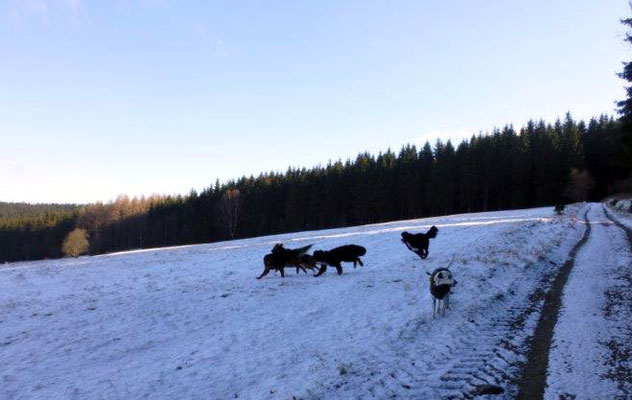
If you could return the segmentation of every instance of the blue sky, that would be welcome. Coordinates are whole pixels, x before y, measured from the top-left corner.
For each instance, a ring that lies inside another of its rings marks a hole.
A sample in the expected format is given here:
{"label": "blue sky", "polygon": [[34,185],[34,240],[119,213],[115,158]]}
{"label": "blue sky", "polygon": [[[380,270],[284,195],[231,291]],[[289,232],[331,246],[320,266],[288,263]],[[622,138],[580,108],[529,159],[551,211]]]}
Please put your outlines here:
{"label": "blue sky", "polygon": [[614,111],[614,101],[624,97],[623,82],[616,77],[622,62],[632,57],[622,40],[625,31],[618,21],[631,13],[627,1],[512,0],[456,1],[276,1],[63,0],[0,0],[0,201],[55,202],[107,201],[125,192],[130,195],[187,193],[191,188],[200,190],[216,181],[294,166],[311,166],[334,159],[353,157],[360,151],[398,150],[404,143],[434,142],[437,138],[456,140],[509,123],[520,126],[530,118],[552,120],[570,110],[577,119]]}

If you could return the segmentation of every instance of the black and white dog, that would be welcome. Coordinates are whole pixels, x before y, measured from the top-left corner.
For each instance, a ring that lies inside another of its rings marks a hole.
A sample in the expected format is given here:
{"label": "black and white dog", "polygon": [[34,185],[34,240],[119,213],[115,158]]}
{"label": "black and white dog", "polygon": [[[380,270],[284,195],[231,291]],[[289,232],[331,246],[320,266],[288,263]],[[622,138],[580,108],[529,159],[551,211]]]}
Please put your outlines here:
{"label": "black and white dog", "polygon": [[407,247],[410,250],[417,254],[421,259],[425,259],[428,255],[429,240],[436,237],[438,230],[437,226],[433,226],[425,233],[412,234],[408,232],[402,232],[401,235],[402,239],[401,240]]}
{"label": "black and white dog", "polygon": [[364,265],[360,258],[366,254],[366,250],[364,247],[356,245],[345,245],[333,249],[329,251],[315,251],[313,254],[313,258],[317,263],[321,264],[321,268],[319,272],[313,276],[317,277],[323,274],[327,270],[327,266],[334,266],[340,276],[343,272],[341,264],[343,262],[353,262],[354,269],[358,263],[361,267]]}
{"label": "black and white dog", "polygon": [[433,311],[433,319],[436,314],[444,315],[446,311],[450,308],[450,304],[449,300],[452,287],[456,286],[457,282],[448,268],[436,268],[431,275],[429,272],[430,278],[430,292],[432,297]]}

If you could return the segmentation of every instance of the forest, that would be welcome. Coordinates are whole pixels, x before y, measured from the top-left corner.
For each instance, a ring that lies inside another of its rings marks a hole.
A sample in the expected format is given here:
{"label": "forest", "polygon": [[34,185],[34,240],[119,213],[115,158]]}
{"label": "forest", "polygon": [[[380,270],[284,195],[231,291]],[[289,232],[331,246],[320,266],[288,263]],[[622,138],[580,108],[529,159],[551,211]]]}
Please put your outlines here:
{"label": "forest", "polygon": [[61,244],[68,233],[76,228],[86,229],[89,239],[89,255],[125,250],[210,242],[297,231],[331,228],[448,214],[545,206],[585,200],[598,200],[610,194],[631,189],[631,163],[623,143],[629,132],[627,119],[604,116],[587,121],[575,121],[568,113],[564,119],[550,123],[531,121],[518,130],[511,126],[475,135],[457,145],[441,141],[418,148],[407,144],[396,153],[390,150],[377,154],[361,153],[354,159],[337,161],[307,169],[289,169],[285,172],[271,172],[221,183],[217,181],[201,192],[191,191],[188,195],[129,198],[123,195],[111,202],[82,205],[30,205],[22,203],[0,203],[0,262],[8,262],[62,257]]}

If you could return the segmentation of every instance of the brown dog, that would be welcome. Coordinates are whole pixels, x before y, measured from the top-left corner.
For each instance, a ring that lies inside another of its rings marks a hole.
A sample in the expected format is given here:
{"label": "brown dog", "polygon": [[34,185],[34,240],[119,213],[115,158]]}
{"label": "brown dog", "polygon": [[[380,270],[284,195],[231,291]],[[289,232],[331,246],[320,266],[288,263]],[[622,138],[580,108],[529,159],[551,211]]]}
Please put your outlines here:
{"label": "brown dog", "polygon": [[284,268],[288,266],[295,266],[298,274],[301,269],[304,273],[308,269],[314,269],[316,264],[311,255],[305,253],[313,246],[311,245],[296,249],[285,249],[281,243],[274,245],[271,253],[264,256],[264,272],[256,279],[260,279],[266,275],[272,270],[276,270],[280,272],[282,277],[284,277]]}

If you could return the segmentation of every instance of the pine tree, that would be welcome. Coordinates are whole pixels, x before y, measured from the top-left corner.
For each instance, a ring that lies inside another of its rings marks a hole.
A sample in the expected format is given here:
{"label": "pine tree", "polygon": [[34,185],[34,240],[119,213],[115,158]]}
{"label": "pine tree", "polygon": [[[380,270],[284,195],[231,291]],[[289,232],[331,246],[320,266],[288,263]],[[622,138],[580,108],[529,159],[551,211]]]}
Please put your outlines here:
{"label": "pine tree", "polygon": [[[622,128],[620,162],[627,170],[627,172],[632,172],[632,85],[626,87],[627,99],[618,102],[618,111],[621,116]],[[619,77],[623,79],[628,83],[632,83],[632,61],[628,62],[624,62],[623,72],[619,73]],[[632,18],[628,18],[620,21],[629,29],[624,39],[627,43],[632,44]]]}

